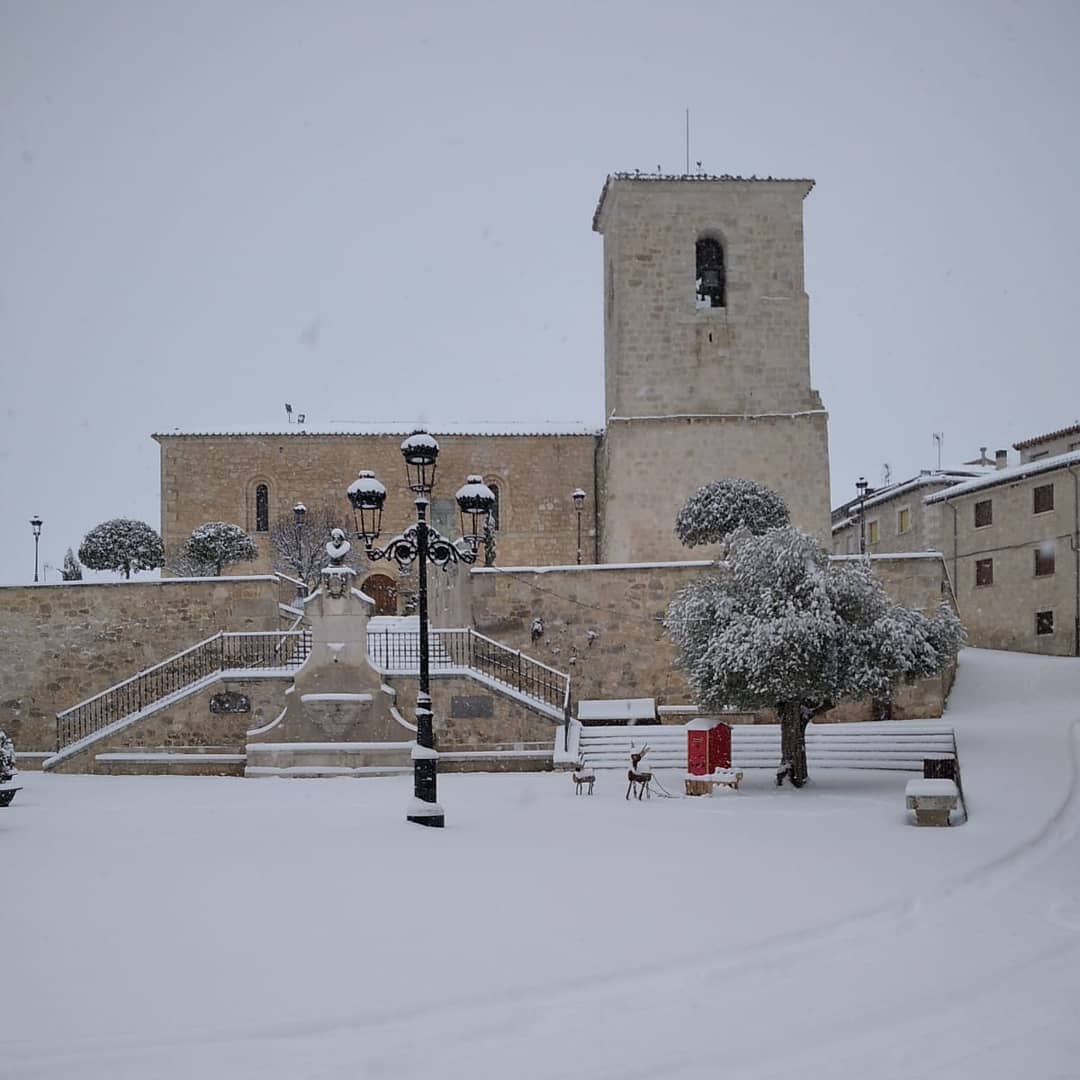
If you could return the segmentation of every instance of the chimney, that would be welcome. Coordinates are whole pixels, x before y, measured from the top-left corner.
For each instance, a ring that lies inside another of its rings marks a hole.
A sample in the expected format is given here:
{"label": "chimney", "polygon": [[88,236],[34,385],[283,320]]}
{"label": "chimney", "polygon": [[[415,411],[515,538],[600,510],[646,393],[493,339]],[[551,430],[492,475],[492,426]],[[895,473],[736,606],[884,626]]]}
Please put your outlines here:
{"label": "chimney", "polygon": [[980,449],[980,456],[979,465],[987,465],[991,463],[987,456],[987,451],[988,447],[982,446]]}
{"label": "chimney", "polygon": [[1006,449],[998,449],[995,453],[995,465],[998,470],[1005,469],[1008,465],[1008,454]]}

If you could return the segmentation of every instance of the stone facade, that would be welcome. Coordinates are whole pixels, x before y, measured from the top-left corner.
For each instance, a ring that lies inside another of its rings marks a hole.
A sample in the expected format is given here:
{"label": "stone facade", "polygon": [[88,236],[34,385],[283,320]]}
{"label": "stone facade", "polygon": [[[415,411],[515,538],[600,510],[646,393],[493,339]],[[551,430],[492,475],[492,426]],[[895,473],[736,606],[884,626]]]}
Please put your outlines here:
{"label": "stone facade", "polygon": [[[579,486],[588,494],[582,519],[581,563],[682,559],[684,553],[671,528],[678,508],[700,485],[725,476],[751,477],[779,491],[788,502],[795,523],[825,539],[828,535],[828,417],[810,381],[808,301],[804,286],[802,204],[813,182],[690,177],[650,179],[616,175],[606,182],[593,225],[604,236],[605,292],[605,432],[573,435],[440,435],[439,481],[432,505],[435,526],[458,535],[454,493],[467,474],[479,473],[499,494],[498,564],[543,566],[577,563],[577,516],[570,493]],[[389,488],[383,534],[393,534],[413,519],[413,498],[405,486],[399,434],[310,433],[296,426],[286,433],[157,434],[161,450],[161,531],[167,550],[174,550],[204,521],[223,520],[242,525],[259,545],[258,572],[271,568],[268,527],[291,520],[293,503],[334,509],[347,517],[344,491],[359,469],[372,469]],[[706,308],[696,296],[697,240],[707,236],[724,255],[724,304]]]}
{"label": "stone facade", "polygon": [[1080,657],[1080,450],[1052,458],[1035,460],[929,496],[944,517],[944,555],[954,581],[960,614],[973,646]]}
{"label": "stone facade", "polygon": [[[731,474],[755,479],[783,494],[796,524],[824,539],[828,536],[828,457],[826,412],[810,381],[808,300],[804,286],[802,203],[813,184],[805,180],[758,181],[733,178],[653,178],[618,175],[607,180],[593,223],[604,238],[605,294],[605,413],[607,425],[602,456],[601,558],[605,562],[677,559],[684,555],[669,526],[676,511],[697,486]],[[700,295],[701,260],[698,243],[713,240],[722,254],[722,299],[710,303]]]}
{"label": "stone facade", "polygon": [[[578,699],[654,697],[658,706],[693,705],[693,693],[675,662],[675,651],[662,625],[668,603],[681,587],[714,567],[709,561],[645,565],[524,570],[473,569],[472,573],[472,618],[477,631],[522,651],[559,670],[571,672],[575,713]],[[872,565],[892,599],[932,615],[943,599],[952,604],[952,595],[940,555],[875,557]],[[942,677],[899,688],[892,711],[896,719],[940,716],[952,682],[952,671]],[[826,721],[871,719],[871,702],[845,702],[827,714]],[[535,637],[533,627],[538,618],[544,631]]]}
{"label": "stone facade", "polygon": [[[261,556],[253,569],[266,573],[272,568],[269,534],[258,530],[256,490],[265,485],[268,497],[268,524],[293,521],[292,507],[299,499],[309,508],[334,509],[352,534],[352,514],[344,491],[362,468],[374,471],[388,489],[382,527],[384,539],[405,528],[415,517],[414,494],[408,490],[400,449],[401,434],[285,434],[154,435],[161,448],[161,532],[167,551],[175,549],[204,521],[223,520],[241,525],[254,537]],[[498,488],[499,516],[497,540],[498,562],[508,565],[575,564],[577,551],[577,514],[570,495],[578,486],[589,492],[582,515],[584,562],[594,561],[597,435],[437,435],[441,446],[430,517],[437,528],[453,537],[460,536],[460,521],[454,495],[468,474],[477,473]],[[398,578],[395,567],[362,561],[369,572]],[[237,573],[253,568],[247,563]]]}
{"label": "stone facade", "polygon": [[216,579],[46,585],[0,588],[0,669],[5,677],[0,710],[0,725],[10,734],[20,751],[47,751],[55,749],[55,714],[222,630],[261,631],[278,629],[277,582],[272,576]]}

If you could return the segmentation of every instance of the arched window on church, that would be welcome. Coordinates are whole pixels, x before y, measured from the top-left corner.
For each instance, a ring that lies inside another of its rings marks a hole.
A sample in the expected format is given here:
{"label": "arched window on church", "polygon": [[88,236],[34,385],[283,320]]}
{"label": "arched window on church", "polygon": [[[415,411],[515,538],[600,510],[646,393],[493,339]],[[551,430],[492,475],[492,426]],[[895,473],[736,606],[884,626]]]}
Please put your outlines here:
{"label": "arched window on church", "polygon": [[256,532],[269,532],[269,490],[267,484],[258,484],[255,491],[255,512]]}
{"label": "arched window on church", "polygon": [[489,481],[488,486],[494,496],[495,501],[491,514],[492,527],[498,531],[500,522],[500,494],[498,484]]}
{"label": "arched window on church", "polygon": [[723,247],[717,239],[710,237],[702,237],[696,241],[696,307],[701,308],[726,307],[726,278]]}

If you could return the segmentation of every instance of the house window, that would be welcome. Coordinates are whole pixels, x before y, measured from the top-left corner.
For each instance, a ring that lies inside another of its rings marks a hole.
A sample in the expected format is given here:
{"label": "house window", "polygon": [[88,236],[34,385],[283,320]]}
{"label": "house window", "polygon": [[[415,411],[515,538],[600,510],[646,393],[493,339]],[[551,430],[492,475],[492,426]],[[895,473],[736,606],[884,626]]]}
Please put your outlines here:
{"label": "house window", "polygon": [[724,307],[726,303],[726,279],[723,248],[718,240],[704,236],[696,241],[696,303],[698,308],[713,308]]}
{"label": "house window", "polygon": [[1034,573],[1036,577],[1048,576],[1055,574],[1055,562],[1056,548],[1055,541],[1045,541],[1037,546],[1034,551]]}
{"label": "house window", "polygon": [[1054,632],[1054,614],[1052,610],[1042,611],[1036,613],[1036,635],[1052,635]]}
{"label": "house window", "polygon": [[497,483],[488,482],[488,486],[494,496],[495,501],[494,506],[490,514],[492,526],[497,531],[500,526],[500,492]]}
{"label": "house window", "polygon": [[867,538],[868,545],[872,545],[878,543],[879,539],[879,523],[877,519],[866,522]]}
{"label": "house window", "polygon": [[898,510],[897,519],[897,530],[898,534],[903,534],[909,531],[911,527],[910,509],[906,507]]}
{"label": "house window", "polygon": [[255,508],[256,532],[269,532],[269,496],[268,485],[260,484],[256,487],[255,496]]}
{"label": "house window", "polygon": [[988,586],[993,584],[993,558],[976,560],[975,565],[975,586]]}
{"label": "house window", "polygon": [[974,504],[974,526],[978,528],[992,525],[993,521],[992,504],[992,500],[982,500]]}
{"label": "house window", "polygon": [[1054,486],[1053,483],[1036,487],[1035,486],[1033,495],[1034,511],[1036,514],[1048,512],[1054,510]]}

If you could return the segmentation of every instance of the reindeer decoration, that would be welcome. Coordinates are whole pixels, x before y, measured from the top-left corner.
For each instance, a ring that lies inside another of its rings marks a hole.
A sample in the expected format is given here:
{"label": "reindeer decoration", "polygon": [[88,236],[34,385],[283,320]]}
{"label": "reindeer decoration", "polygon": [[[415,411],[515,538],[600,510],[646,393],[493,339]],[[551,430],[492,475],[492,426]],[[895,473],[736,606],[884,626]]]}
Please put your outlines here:
{"label": "reindeer decoration", "polygon": [[628,786],[625,798],[629,800],[634,793],[640,802],[643,795],[651,798],[650,784],[652,779],[652,772],[641,770],[641,763],[650,749],[647,744],[639,751],[635,751],[631,743],[631,767],[628,772]]}

